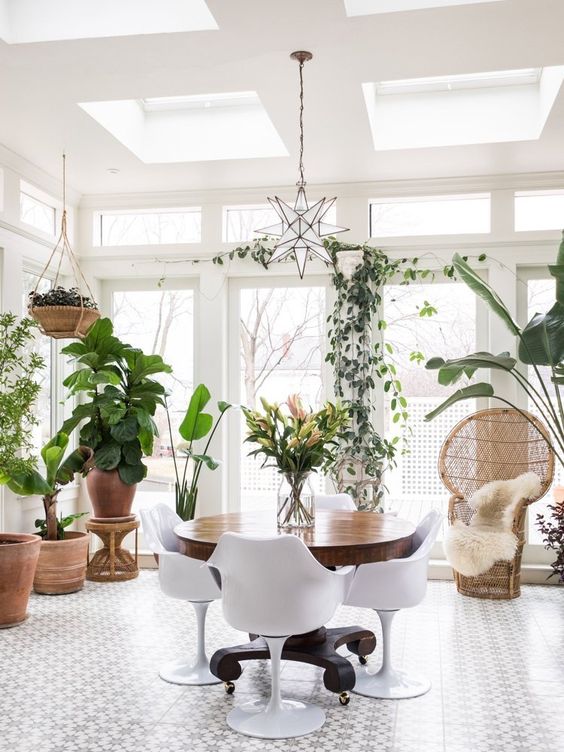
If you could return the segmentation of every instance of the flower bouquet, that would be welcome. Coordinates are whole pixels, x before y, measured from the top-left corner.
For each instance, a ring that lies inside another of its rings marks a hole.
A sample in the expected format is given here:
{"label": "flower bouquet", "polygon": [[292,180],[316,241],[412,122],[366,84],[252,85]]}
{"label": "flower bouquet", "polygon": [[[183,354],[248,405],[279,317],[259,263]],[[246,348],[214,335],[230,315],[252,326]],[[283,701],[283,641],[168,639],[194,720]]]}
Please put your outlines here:
{"label": "flower bouquet", "polygon": [[250,452],[250,456],[264,455],[263,466],[276,466],[283,477],[278,497],[278,526],[282,528],[294,528],[311,527],[314,523],[314,497],[309,480],[310,474],[320,468],[326,468],[333,463],[340,433],[349,421],[348,410],[340,405],[328,402],[317,412],[306,410],[299,395],[289,395],[286,404],[287,412],[277,403],[271,404],[261,397],[264,413],[242,407],[248,430],[246,442],[258,444],[257,448]]}

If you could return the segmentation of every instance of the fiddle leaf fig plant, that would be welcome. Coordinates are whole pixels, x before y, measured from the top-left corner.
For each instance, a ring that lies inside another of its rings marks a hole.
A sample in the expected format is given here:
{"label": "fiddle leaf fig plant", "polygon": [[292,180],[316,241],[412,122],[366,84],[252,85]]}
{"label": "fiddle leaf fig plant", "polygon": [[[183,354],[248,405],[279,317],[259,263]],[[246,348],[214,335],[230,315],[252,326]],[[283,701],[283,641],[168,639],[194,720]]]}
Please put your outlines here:
{"label": "fiddle leaf fig plant", "polygon": [[158,405],[165,406],[165,387],[151,377],[157,374],[170,373],[172,369],[157,355],[145,355],[142,351],[123,342],[113,334],[113,325],[109,319],[103,318],[94,323],[82,341],[72,342],[61,351],[76,358],[77,369],[63,381],[70,396],[81,396],[84,400],[75,407],[71,416],[63,425],[62,430],[68,433],[81,424],[80,442],[94,450],[93,466],[101,470],[117,470],[122,481],[129,486],[145,479],[147,468],[141,459],[152,454],[154,437],[159,433],[153,417]]}

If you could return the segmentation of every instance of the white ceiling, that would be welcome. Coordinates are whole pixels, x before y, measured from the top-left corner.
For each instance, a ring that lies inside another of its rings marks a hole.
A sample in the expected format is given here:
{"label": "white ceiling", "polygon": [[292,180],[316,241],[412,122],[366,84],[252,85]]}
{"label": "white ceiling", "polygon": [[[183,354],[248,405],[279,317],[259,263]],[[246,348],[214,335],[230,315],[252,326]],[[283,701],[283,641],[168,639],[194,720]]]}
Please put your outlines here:
{"label": "white ceiling", "polygon": [[[58,175],[61,150],[67,149],[69,182],[83,194],[242,187],[295,183],[297,175],[297,66],[288,56],[295,49],[310,49],[315,57],[305,68],[306,102],[306,178],[310,184],[564,170],[564,92],[560,90],[539,139],[504,143],[375,151],[361,86],[366,82],[564,65],[564,0],[502,0],[347,18],[343,0],[208,0],[207,4],[219,28],[215,30],[15,44],[0,43],[0,142],[54,175]],[[255,91],[291,156],[146,165],[80,107],[78,103],[234,92]],[[119,168],[119,174],[108,174],[108,168]]]}

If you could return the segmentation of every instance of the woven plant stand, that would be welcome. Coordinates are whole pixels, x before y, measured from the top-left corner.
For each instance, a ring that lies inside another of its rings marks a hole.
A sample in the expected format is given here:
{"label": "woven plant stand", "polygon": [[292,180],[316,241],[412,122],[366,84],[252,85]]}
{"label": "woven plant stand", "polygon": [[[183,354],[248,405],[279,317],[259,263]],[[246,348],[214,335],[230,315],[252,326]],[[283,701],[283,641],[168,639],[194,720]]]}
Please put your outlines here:
{"label": "woven plant stand", "polygon": [[[97,550],[88,562],[85,579],[100,582],[114,582],[131,580],[137,577],[139,573],[138,564],[138,529],[140,525],[140,521],[135,519],[124,522],[94,522],[89,520],[86,524],[86,530],[98,536],[103,544],[103,548]],[[126,535],[135,530],[135,551],[134,556],[126,549],[122,548],[121,544]]]}
{"label": "woven plant stand", "polygon": [[525,537],[526,506],[545,496],[552,482],[554,470],[554,455],[546,439],[548,432],[543,423],[531,414],[508,408],[494,408],[474,413],[457,424],[444,442],[439,457],[439,473],[444,484],[451,493],[448,518],[451,525],[458,521],[468,525],[475,511],[466,501],[480,488],[491,481],[512,479],[526,472],[535,472],[541,480],[541,493],[537,498],[520,500],[514,511],[512,530],[518,540],[515,556],[511,561],[497,561],[486,573],[470,578],[453,570],[455,582],[459,592],[467,596],[488,599],[512,599],[520,596],[521,561]]}

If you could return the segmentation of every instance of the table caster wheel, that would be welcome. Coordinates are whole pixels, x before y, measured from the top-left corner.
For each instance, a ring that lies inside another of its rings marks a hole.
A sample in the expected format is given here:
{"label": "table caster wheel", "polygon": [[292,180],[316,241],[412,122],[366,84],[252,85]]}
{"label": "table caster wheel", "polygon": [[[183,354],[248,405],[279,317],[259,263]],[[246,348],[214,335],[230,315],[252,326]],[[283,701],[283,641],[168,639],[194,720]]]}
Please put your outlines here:
{"label": "table caster wheel", "polygon": [[366,665],[367,663],[368,662],[366,657],[364,656],[359,656],[358,659],[360,664],[362,665]]}
{"label": "table caster wheel", "polygon": [[235,690],[235,686],[233,682],[229,681],[225,682],[224,683],[224,687],[225,691],[228,695],[232,695],[233,694]]}
{"label": "table caster wheel", "polygon": [[339,694],[339,700],[340,704],[344,706],[348,705],[350,701],[350,697],[348,691],[347,693],[346,691]]}

